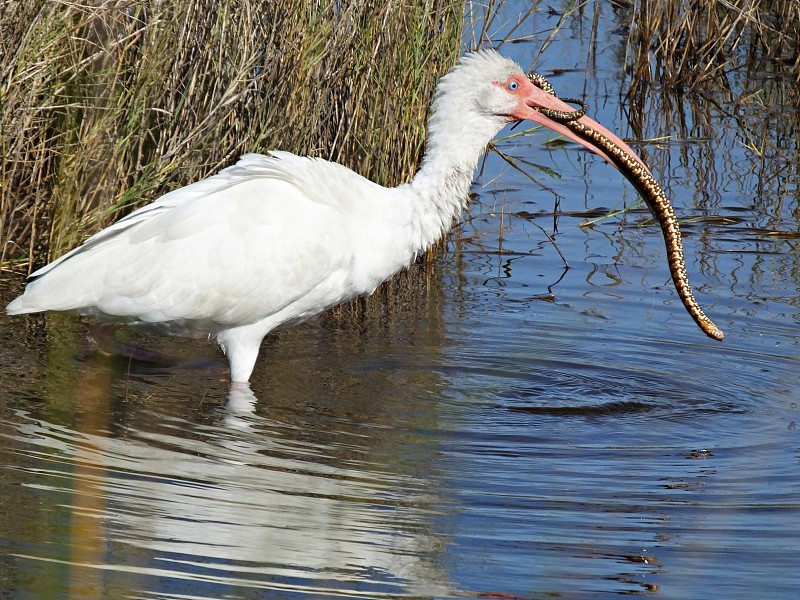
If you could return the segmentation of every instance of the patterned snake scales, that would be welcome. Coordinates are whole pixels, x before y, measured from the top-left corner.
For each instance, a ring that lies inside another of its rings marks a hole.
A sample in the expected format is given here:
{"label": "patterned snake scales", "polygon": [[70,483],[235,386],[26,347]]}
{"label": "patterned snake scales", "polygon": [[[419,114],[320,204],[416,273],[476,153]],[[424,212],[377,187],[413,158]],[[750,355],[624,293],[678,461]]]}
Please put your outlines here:
{"label": "patterned snake scales", "polygon": [[[677,219],[672,206],[658,182],[644,166],[627,152],[600,133],[578,121],[586,112],[586,104],[580,100],[563,98],[564,102],[580,105],[580,108],[573,111],[558,111],[542,108],[538,109],[543,115],[566,126],[576,134],[601,150],[633,184],[660,225],[666,245],[669,268],[675,287],[684,306],[700,328],[710,337],[719,340],[724,339],[724,334],[705,314],[693,295],[686,270],[681,236]],[[529,78],[533,84],[550,94],[556,95],[550,83],[541,75],[531,74]]]}

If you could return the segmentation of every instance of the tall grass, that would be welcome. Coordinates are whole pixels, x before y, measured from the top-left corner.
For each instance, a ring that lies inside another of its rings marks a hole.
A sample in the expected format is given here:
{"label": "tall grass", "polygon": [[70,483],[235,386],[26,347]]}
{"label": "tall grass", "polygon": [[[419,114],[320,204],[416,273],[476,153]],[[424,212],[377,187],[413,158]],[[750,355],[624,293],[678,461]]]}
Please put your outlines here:
{"label": "tall grass", "polygon": [[641,81],[660,81],[664,86],[690,92],[708,85],[719,85],[727,75],[756,64],[769,64],[775,70],[790,74],[796,82],[800,82],[800,4],[794,0],[635,0],[631,5],[627,60],[631,73]]}
{"label": "tall grass", "polygon": [[278,148],[337,160],[384,184],[393,184],[411,175],[423,151],[425,117],[435,81],[454,62],[460,50],[464,0],[378,0],[170,1],[101,0],[93,3],[25,0],[0,4],[0,259],[4,266],[16,261],[30,268],[55,257],[131,209],[232,163],[243,152]]}
{"label": "tall grass", "polygon": [[[800,158],[796,141],[800,118],[800,3],[793,0],[671,0],[664,2],[634,0],[623,12],[622,20],[629,24],[625,60],[629,81],[627,96],[633,130],[640,135],[643,122],[656,116],[664,122],[663,130],[688,133],[687,127],[695,128],[693,135],[713,136],[712,125],[716,114],[734,122],[743,145],[752,151],[753,159],[761,161],[767,177],[780,171],[795,170]],[[683,113],[686,106],[692,114]]]}

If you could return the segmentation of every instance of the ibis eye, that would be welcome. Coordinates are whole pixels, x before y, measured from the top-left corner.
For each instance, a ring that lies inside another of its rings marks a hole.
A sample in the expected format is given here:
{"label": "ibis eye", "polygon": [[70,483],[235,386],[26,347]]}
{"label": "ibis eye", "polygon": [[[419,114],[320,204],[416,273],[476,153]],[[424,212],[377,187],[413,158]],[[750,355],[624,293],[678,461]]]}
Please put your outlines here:
{"label": "ibis eye", "polygon": [[519,86],[519,83],[515,80],[513,80],[508,83],[507,88],[508,90],[513,92],[517,90]]}

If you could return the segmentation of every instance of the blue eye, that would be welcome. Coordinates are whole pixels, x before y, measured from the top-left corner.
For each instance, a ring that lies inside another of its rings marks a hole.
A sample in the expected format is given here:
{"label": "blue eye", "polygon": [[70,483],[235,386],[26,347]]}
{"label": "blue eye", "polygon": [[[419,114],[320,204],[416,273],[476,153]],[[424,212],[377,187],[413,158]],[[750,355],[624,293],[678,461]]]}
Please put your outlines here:
{"label": "blue eye", "polygon": [[513,80],[508,83],[507,88],[508,90],[513,92],[517,90],[519,86],[519,83],[515,80]]}

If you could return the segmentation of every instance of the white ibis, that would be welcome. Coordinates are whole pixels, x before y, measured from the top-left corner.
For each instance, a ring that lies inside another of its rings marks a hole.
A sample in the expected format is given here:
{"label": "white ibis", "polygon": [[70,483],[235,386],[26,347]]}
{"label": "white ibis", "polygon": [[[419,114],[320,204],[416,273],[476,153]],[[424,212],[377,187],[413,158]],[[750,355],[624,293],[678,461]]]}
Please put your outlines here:
{"label": "white ibis", "polygon": [[25,292],[6,307],[9,315],[45,311],[72,311],[117,323],[158,325],[171,334],[214,336],[228,358],[232,382],[249,382],[263,338],[273,329],[297,323],[357,295],[369,294],[447,232],[464,208],[474,169],[488,142],[509,122],[532,120],[588,148],[614,164],[629,178],[650,175],[643,162],[615,135],[533,82],[518,65],[488,49],[467,55],[438,84],[428,128],[427,149],[420,169],[411,182],[388,190],[335,163],[279,151],[244,155],[236,164],[208,178],[169,193],[89,238],[84,244],[30,275]]}

